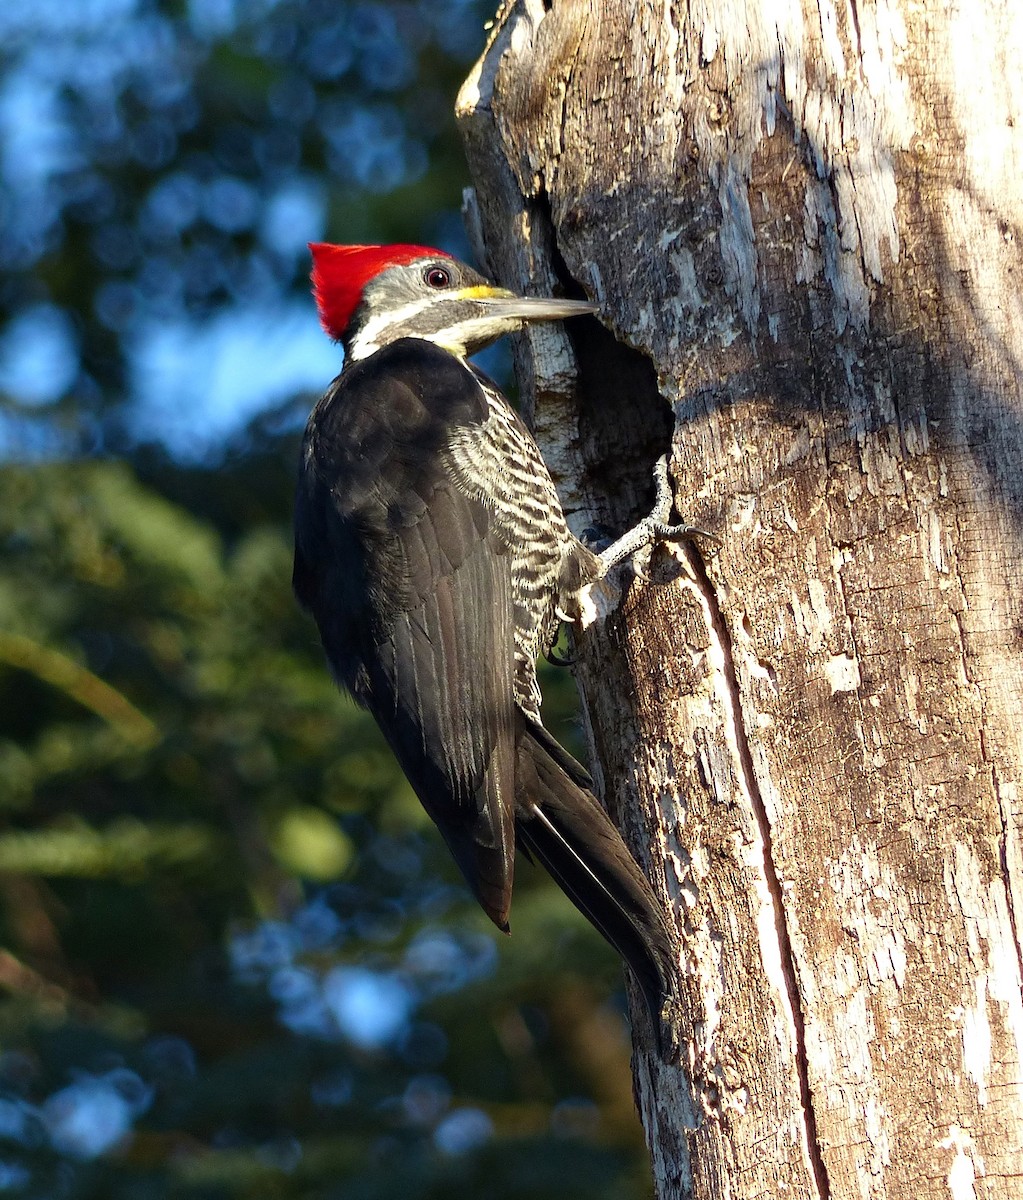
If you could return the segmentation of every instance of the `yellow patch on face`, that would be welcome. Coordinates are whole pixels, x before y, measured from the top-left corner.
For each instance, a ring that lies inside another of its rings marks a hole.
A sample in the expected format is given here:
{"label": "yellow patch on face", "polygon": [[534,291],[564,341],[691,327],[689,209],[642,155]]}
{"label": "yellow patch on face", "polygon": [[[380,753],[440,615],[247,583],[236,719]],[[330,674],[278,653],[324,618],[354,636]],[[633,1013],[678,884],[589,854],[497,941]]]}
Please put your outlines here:
{"label": "yellow patch on face", "polygon": [[478,285],[462,289],[457,294],[458,298],[463,299],[507,299],[512,297],[512,293],[504,289],[486,285]]}

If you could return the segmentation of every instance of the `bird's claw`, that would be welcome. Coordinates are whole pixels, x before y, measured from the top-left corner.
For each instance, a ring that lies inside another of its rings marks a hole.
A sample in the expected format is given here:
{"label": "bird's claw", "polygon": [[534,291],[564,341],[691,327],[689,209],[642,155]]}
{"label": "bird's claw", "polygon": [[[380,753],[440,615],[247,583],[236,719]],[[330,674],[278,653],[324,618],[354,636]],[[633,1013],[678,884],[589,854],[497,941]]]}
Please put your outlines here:
{"label": "bird's claw", "polygon": [[573,655],[559,655],[553,646],[545,655],[546,660],[550,665],[560,668],[571,667],[575,665],[578,659]]}
{"label": "bird's claw", "polygon": [[654,478],[656,491],[654,506],[646,521],[651,534],[651,541],[677,541],[699,537],[708,539],[720,545],[722,540],[716,535],[704,529],[684,523],[671,525],[668,520],[674,503],[674,495],[669,476],[667,455],[661,455],[656,462],[654,469]]}
{"label": "bird's claw", "polygon": [[634,554],[631,561],[631,568],[635,577],[645,582],[649,582],[651,578],[648,570],[651,556],[650,547],[647,547],[642,550]]}
{"label": "bird's claw", "polygon": [[721,538],[717,535],[702,528],[683,523],[675,525],[670,525],[656,521],[651,523],[651,540],[655,542],[671,542],[699,538],[707,539],[719,545],[723,544]]}
{"label": "bird's claw", "polygon": [[654,467],[655,497],[655,503],[648,519],[666,525],[674,503],[674,496],[669,476],[667,455],[661,455],[657,460]]}
{"label": "bird's claw", "polygon": [[645,577],[644,568],[637,563],[635,556],[641,551],[648,555],[655,545],[662,542],[675,542],[690,538],[703,537],[719,542],[715,534],[684,523],[672,525],[668,522],[674,503],[666,456],[662,456],[657,460],[654,473],[656,489],[656,496],[653,511],[630,531],[598,554],[602,575],[631,557],[634,568],[638,575]]}

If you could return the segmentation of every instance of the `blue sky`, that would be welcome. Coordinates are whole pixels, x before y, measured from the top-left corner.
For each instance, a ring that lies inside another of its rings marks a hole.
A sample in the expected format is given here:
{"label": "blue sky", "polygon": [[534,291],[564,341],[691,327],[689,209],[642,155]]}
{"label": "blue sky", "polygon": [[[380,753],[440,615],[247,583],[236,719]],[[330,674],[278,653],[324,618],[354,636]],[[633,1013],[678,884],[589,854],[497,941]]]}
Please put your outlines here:
{"label": "blue sky", "polygon": [[[409,136],[388,94],[417,68],[385,6],[337,0],[337,10],[348,13],[352,40],[319,57],[339,72],[357,51],[367,102],[331,101],[320,116],[328,169],[321,180],[300,169],[285,171],[259,193],[244,177],[222,170],[208,178],[173,167],[154,168],[142,184],[141,224],[171,241],[200,217],[225,234],[248,234],[263,253],[249,260],[226,305],[189,308],[185,283],[167,270],[159,248],[144,245],[144,266],[136,276],[117,261],[130,256],[138,229],[112,218],[97,221],[91,245],[111,276],[96,292],[94,316],[127,348],[128,433],[138,442],[159,441],[181,462],[209,460],[255,417],[296,397],[316,398],[339,372],[343,354],[321,331],[311,295],[286,290],[292,269],[307,271],[306,243],[327,237],[329,201],[342,171],[350,172],[345,186],[378,195],[426,170],[426,142]],[[32,0],[0,5],[0,228],[3,253],[0,271],[31,273],[39,262],[61,261],[63,182],[93,172],[61,105],[69,81],[91,97],[98,122],[109,121],[110,144],[123,147],[132,131],[119,124],[118,105],[137,81],[180,101],[191,84],[189,53],[274,9],[278,0],[190,0],[188,23],[199,47],[176,45],[166,16],[141,0]],[[327,907],[313,902],[291,922],[268,921],[237,935],[229,949],[235,970],[274,999],[282,1026],[307,1036],[344,1041],[371,1053],[407,1037],[424,1001],[483,977],[495,967],[494,937],[427,929],[416,936],[391,969],[338,961],[324,968],[307,961],[311,948],[336,950],[340,934]],[[45,418],[76,402],[84,348],[72,311],[59,306],[47,284],[38,281],[0,335],[0,410],[0,457],[36,460],[66,453],[60,421]],[[42,1139],[69,1159],[88,1160],[117,1147],[151,1106],[154,1087],[170,1056],[184,1074],[195,1069],[186,1042],[154,1036],[137,1071],[122,1064],[74,1072],[38,1103],[0,1096],[0,1137],[30,1145]],[[490,1120],[476,1108],[451,1108],[441,1080],[410,1089],[408,1111],[435,1126],[436,1145],[445,1153],[461,1153],[491,1136]],[[465,17],[466,0],[419,0],[419,12],[434,39],[470,37],[473,53],[482,45],[483,29]],[[296,75],[291,93],[268,97],[283,126],[308,100]],[[23,1188],[19,1168],[0,1159],[0,1193]],[[445,246],[457,252],[463,240],[455,214],[447,215]],[[159,121],[153,118],[154,143],[138,151],[159,154]]]}
{"label": "blue sky", "polygon": [[184,321],[145,328],[138,339],[133,352],[133,391],[135,396],[130,429],[140,441],[161,440],[180,461],[204,459],[258,414],[301,392],[319,394],[341,368],[343,357],[339,347],[330,343],[319,327],[311,299],[308,303],[292,302],[277,307],[229,309],[204,321]]}
{"label": "blue sky", "polygon": [[[90,245],[111,273],[95,297],[94,314],[126,347],[131,408],[127,431],[139,441],[161,441],[180,461],[208,460],[255,416],[296,396],[322,392],[340,368],[341,356],[319,329],[311,297],[285,296],[281,280],[306,272],[306,242],[344,236],[329,226],[328,207],[338,188],[371,199],[419,178],[428,167],[426,140],[409,129],[397,100],[399,89],[415,79],[417,108],[437,107],[437,121],[453,123],[450,97],[433,95],[431,79],[417,77],[416,48],[431,43],[468,60],[483,44],[482,24],[466,13],[473,0],[408,0],[415,30],[398,29],[392,8],[363,0],[338,0],[335,25],[321,27],[307,53],[309,75],[284,70],[266,97],[282,138],[321,137],[328,170],[318,179],[300,168],[283,170],[261,188],[228,169],[205,179],[159,162],[163,135],[176,145],[171,110],[188,102],[196,71],[210,45],[244,27],[239,44],[245,54],[281,0],[190,0],[185,21],[187,36],[161,10],[134,0],[35,0],[30,4],[0,4],[0,42],[5,70],[0,78],[0,271],[25,271],[60,252],[68,187],[92,188],[83,202],[103,205],[103,170],[78,143],[66,110],[68,87],[86,104],[101,156],[105,145],[142,163],[154,155],[150,189],[135,229],[120,217],[98,221]],[[83,347],[74,324],[37,284],[0,337],[1,455],[32,459],[60,453],[71,422],[46,422],[47,407],[62,401],[66,417],[78,404],[75,389]],[[244,272],[226,262],[181,260],[181,239],[198,220],[231,237],[250,237],[258,250],[243,260]],[[198,318],[184,268],[229,274],[231,303]],[[149,124],[124,126],[123,99],[142,87],[151,106]],[[456,214],[438,218],[446,248],[459,252],[463,240]],[[336,80],[345,85],[318,100],[312,83]]]}

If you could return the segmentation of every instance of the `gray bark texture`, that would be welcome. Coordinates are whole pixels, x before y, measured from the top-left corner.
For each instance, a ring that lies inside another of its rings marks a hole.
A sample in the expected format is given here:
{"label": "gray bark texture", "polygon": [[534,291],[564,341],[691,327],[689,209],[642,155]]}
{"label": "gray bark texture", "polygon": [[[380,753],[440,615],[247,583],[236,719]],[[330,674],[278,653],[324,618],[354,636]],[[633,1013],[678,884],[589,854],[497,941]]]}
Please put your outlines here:
{"label": "gray bark texture", "polygon": [[650,504],[653,460],[669,448],[679,515],[722,538],[654,556],[650,580],[624,579],[620,606],[580,640],[578,673],[603,796],[677,923],[682,974],[674,1064],[656,1057],[639,1009],[634,1074],[659,1197],[911,1200],[1023,1197],[1023,1016],[1020,939],[1023,928],[1023,384],[1023,4],[1002,0],[517,0],[498,12],[488,49],[462,91],[458,107],[476,187],[470,207],[490,270],[507,286],[594,298],[601,318],[532,331],[517,349],[534,425],[576,531],[596,522],[620,532]]}

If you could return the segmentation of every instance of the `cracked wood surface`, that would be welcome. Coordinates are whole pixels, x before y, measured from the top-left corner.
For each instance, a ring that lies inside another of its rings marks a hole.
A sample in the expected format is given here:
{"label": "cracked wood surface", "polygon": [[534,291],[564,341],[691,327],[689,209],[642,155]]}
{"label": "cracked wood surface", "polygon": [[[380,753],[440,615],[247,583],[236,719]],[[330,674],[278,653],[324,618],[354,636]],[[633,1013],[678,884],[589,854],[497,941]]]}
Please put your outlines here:
{"label": "cracked wood surface", "polygon": [[600,321],[541,331],[518,348],[536,427],[575,526],[623,527],[648,501],[648,470],[671,436],[678,502],[686,519],[723,536],[719,553],[688,547],[656,568],[669,584],[626,586],[623,607],[581,647],[578,672],[603,795],[676,918],[685,973],[677,1020],[681,1067],[657,1061],[639,1024],[636,1085],[660,1197],[1023,1198],[1023,803],[1020,792],[1023,751],[1023,261],[1023,9],[1012,0],[949,7],[935,0],[778,0],[770,5],[736,0],[519,0],[500,9],[489,47],[458,101],[476,188],[474,216],[492,270],[506,284],[542,291],[573,283],[601,305]]}

